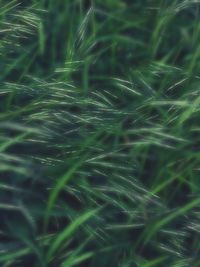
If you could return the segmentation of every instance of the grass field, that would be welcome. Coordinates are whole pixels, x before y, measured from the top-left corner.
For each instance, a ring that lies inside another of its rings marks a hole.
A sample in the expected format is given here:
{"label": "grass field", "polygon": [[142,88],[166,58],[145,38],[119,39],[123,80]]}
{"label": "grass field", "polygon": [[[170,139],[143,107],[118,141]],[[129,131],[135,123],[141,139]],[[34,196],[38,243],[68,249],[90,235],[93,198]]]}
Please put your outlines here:
{"label": "grass field", "polygon": [[195,0],[49,0],[0,0],[0,266],[7,267],[200,267],[200,41],[200,1]]}

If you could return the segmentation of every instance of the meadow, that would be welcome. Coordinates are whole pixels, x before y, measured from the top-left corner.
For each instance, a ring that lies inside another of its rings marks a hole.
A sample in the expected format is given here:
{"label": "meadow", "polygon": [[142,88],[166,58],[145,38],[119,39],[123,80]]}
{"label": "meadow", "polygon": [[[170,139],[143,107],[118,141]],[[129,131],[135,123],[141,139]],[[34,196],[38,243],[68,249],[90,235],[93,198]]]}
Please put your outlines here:
{"label": "meadow", "polygon": [[0,266],[7,267],[200,267],[200,53],[200,0],[26,0],[0,0]]}

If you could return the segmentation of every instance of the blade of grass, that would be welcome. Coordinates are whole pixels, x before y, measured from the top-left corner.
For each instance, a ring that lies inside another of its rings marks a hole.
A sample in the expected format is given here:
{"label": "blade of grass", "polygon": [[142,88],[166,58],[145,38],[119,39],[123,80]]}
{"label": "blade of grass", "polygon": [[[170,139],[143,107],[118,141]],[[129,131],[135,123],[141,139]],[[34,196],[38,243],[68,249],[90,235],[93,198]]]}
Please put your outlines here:
{"label": "blade of grass", "polygon": [[76,219],[60,233],[57,237],[52,243],[47,253],[47,262],[50,262],[52,258],[56,252],[62,244],[64,242],[71,237],[80,226],[96,214],[98,210],[91,210],[82,215]]}

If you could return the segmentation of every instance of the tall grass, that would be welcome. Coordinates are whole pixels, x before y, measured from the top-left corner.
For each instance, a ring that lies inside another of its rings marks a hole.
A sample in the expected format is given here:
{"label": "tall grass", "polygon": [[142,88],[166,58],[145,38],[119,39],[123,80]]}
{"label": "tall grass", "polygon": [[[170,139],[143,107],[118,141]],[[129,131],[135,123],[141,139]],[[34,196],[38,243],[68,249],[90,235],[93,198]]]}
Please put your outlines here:
{"label": "tall grass", "polygon": [[172,267],[200,266],[199,225],[200,214],[199,175],[199,130],[200,85],[199,44],[200,33],[199,12],[199,1],[147,1],[95,0],[91,1],[75,0],[6,1],[2,0],[0,4],[0,159],[0,264],[4,267],[52,267],[56,266],[69,267],[73,266],[82,267],[151,267],[155,266]]}

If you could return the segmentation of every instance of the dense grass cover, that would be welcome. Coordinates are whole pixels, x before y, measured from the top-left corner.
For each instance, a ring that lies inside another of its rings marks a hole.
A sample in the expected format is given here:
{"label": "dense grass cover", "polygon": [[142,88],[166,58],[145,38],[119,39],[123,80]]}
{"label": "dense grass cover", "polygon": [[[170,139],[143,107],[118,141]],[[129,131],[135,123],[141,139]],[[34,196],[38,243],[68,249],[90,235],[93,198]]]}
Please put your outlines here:
{"label": "dense grass cover", "polygon": [[5,267],[135,267],[200,267],[200,183],[199,179],[200,163],[200,75],[200,0],[90,0],[16,0],[12,1],[0,0],[0,185],[0,266]]}

